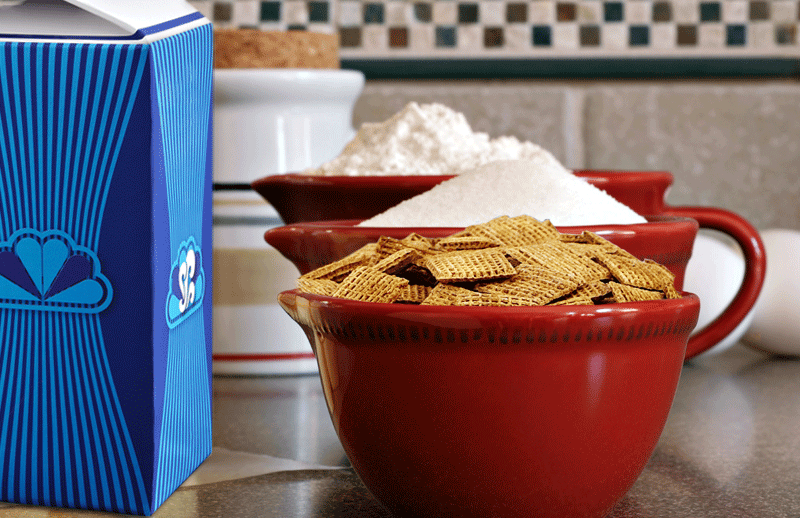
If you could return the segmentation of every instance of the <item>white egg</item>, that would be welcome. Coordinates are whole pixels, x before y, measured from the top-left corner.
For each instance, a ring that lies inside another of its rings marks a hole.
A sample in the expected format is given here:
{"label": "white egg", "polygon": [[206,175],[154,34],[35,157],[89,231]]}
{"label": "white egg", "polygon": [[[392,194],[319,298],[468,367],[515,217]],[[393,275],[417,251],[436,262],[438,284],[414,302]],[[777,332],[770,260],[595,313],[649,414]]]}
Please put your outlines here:
{"label": "white egg", "polygon": [[800,232],[786,229],[769,229],[760,233],[764,243],[767,265],[764,284],[753,311],[754,315],[753,320],[744,337],[745,343],[763,351],[783,355],[800,356]]}
{"label": "white egg", "polygon": [[[699,296],[701,304],[698,322],[693,335],[703,329],[723,312],[734,298],[742,283],[745,271],[745,262],[739,247],[732,238],[720,232],[701,229],[696,238],[693,249],[692,257],[687,265],[684,281],[684,289]],[[753,315],[752,310],[734,330],[729,333],[725,338],[702,354],[710,355],[719,353],[738,342],[742,337],[749,326]]]}

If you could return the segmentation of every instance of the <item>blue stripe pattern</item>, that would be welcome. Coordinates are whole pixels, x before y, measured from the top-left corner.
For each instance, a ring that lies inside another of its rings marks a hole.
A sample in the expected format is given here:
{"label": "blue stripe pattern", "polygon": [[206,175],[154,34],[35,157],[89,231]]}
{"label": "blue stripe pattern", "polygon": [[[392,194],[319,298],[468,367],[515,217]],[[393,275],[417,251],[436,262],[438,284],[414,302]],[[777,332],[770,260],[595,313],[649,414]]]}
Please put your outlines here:
{"label": "blue stripe pattern", "polygon": [[[176,260],[184,243],[191,238],[202,249],[205,184],[208,180],[206,169],[209,123],[211,115],[212,64],[211,53],[212,26],[208,24],[154,43],[152,49],[157,104],[161,121],[163,155],[169,216],[170,256]],[[211,403],[208,376],[208,355],[203,311],[196,311],[169,331],[161,427],[158,444],[153,503],[156,507],[173,492],[211,452]]]}
{"label": "blue stripe pattern", "polygon": [[[23,309],[0,304],[0,500],[54,506],[89,508],[136,514],[149,514],[153,507],[114,382],[98,314]],[[149,47],[84,44],[0,42],[0,194],[0,245],[24,231],[33,236],[61,236],[77,248],[97,253],[105,201],[139,87],[149,59]],[[46,278],[47,260],[27,253],[25,268]]]}

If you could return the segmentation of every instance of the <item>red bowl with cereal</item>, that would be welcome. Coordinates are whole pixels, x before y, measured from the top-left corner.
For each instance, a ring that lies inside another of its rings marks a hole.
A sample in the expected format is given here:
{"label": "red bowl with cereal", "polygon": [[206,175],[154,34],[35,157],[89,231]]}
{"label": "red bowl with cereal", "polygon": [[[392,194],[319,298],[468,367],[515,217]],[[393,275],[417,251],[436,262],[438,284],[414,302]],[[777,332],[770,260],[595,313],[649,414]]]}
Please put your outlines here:
{"label": "red bowl with cereal", "polygon": [[[442,517],[529,516],[602,518],[623,497],[644,468],[663,430],[677,387],[690,333],[699,315],[698,297],[675,289],[675,274],[662,264],[637,258],[597,233],[586,230],[563,233],[548,223],[523,216],[498,218],[454,232],[411,233],[402,237],[382,236],[333,261],[302,274],[297,289],[280,293],[278,302],[304,330],[314,348],[324,393],[335,429],[351,463],[369,490],[397,516]],[[690,241],[697,228],[693,220],[652,222],[633,242],[650,241],[660,225]],[[635,229],[625,228],[618,235],[636,235]]]}
{"label": "red bowl with cereal", "polygon": [[[270,229],[265,234],[266,241],[294,263],[298,270],[303,274],[351,254],[368,243],[375,243],[383,236],[401,239],[413,233],[432,238],[441,238],[463,229],[449,228],[362,227],[357,225],[358,221],[344,221],[305,222]],[[691,256],[693,244],[699,224],[693,219],[670,216],[649,216],[647,223],[627,225],[607,225],[576,227],[558,227],[562,233],[579,234],[586,229],[619,246],[639,259],[650,259],[666,267],[674,276],[674,285],[677,290],[682,290],[686,266]],[[749,297],[745,296],[738,298],[714,321],[691,337],[686,348],[686,360],[711,348],[739,324],[747,316]],[[742,290],[758,288],[757,282],[755,286],[743,285]]]}
{"label": "red bowl with cereal", "polygon": [[652,261],[642,261],[592,231],[561,234],[555,227],[523,218],[501,218],[436,239],[413,233],[400,239],[385,236],[332,263],[308,272],[297,281],[300,289],[280,293],[279,304],[299,323],[312,343],[331,419],[350,461],[368,489],[395,515],[437,517],[531,516],[600,518],[608,513],[634,483],[650,457],[662,431],[674,397],[689,337],[700,313],[697,296],[674,289],[675,276],[669,269]]}

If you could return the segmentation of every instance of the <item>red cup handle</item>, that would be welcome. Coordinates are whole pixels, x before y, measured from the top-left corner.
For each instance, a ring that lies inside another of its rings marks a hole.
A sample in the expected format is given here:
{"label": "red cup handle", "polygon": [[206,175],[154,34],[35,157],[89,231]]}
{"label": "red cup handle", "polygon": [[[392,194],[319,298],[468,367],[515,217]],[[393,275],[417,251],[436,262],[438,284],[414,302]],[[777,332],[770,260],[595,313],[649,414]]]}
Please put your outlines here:
{"label": "red cup handle", "polygon": [[745,275],[737,294],[725,310],[714,320],[690,338],[687,346],[686,359],[691,358],[709,349],[721,341],[742,322],[754,305],[763,285],[766,268],[766,258],[763,243],[757,230],[748,222],[739,215],[723,209],[704,207],[676,207],[666,206],[664,212],[669,215],[692,218],[698,221],[700,228],[718,230],[731,236],[740,246],[745,260]]}

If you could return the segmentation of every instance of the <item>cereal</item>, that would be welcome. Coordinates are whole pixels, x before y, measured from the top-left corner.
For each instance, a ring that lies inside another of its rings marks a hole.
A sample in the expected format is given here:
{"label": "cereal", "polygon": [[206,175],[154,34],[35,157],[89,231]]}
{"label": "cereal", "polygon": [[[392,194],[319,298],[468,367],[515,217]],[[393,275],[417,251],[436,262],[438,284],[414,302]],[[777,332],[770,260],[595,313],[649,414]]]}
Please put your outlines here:
{"label": "cereal", "polygon": [[328,296],[332,296],[337,289],[339,284],[334,281],[327,279],[317,279],[300,277],[297,282],[297,287],[302,291],[306,293]]}
{"label": "cereal", "polygon": [[475,293],[463,287],[441,283],[436,285],[426,299],[422,303],[422,305],[454,305],[458,298],[466,296],[470,296]]}
{"label": "cereal", "polygon": [[615,301],[620,303],[629,302],[633,302],[651,300],[657,300],[665,298],[663,293],[659,291],[652,291],[618,283],[613,281],[608,283],[613,294]]}
{"label": "cereal", "polygon": [[486,237],[476,236],[458,236],[454,237],[450,236],[439,240],[436,247],[444,251],[452,251],[475,250],[501,246],[498,242]]}
{"label": "cereal", "polygon": [[539,305],[532,299],[512,295],[495,293],[473,293],[473,294],[457,297],[453,305],[458,306],[534,306]]}
{"label": "cereal", "polygon": [[409,284],[401,289],[400,295],[397,299],[397,302],[420,304],[429,296],[433,289],[432,287],[428,286]]}
{"label": "cereal", "polygon": [[400,239],[383,236],[377,242],[363,247],[345,258],[301,276],[297,284],[300,290],[310,293],[373,302],[461,306],[547,306],[608,304],[682,297],[674,285],[674,275],[665,267],[649,259],[641,260],[614,244],[591,232],[576,234],[561,234],[548,221],[540,222],[527,216],[502,216],[485,223],[468,227],[447,237],[432,239],[414,233]]}
{"label": "cereal", "polygon": [[552,269],[568,276],[582,284],[597,280],[606,280],[611,278],[611,273],[608,268],[596,262],[591,258],[574,253],[571,248],[558,241],[550,241],[542,244],[508,248],[507,253],[521,263],[533,264]]}
{"label": "cereal", "polygon": [[402,269],[406,266],[415,262],[420,256],[419,252],[412,248],[404,248],[384,258],[374,265],[374,269],[389,274],[393,274]]}
{"label": "cereal", "polygon": [[446,253],[430,256],[424,263],[438,281],[448,283],[456,282],[489,280],[506,278],[514,275],[516,271],[506,258],[502,250],[497,248],[488,249]]}
{"label": "cereal", "polygon": [[366,266],[360,266],[351,272],[339,286],[332,296],[369,302],[393,302],[399,298],[403,287],[409,284],[407,280],[383,273]]}
{"label": "cereal", "polygon": [[362,266],[369,266],[374,265],[377,259],[374,253],[374,246],[366,245],[353,253],[339,260],[302,275],[302,278],[309,279],[326,279],[338,282],[342,280],[350,274],[356,268]]}
{"label": "cereal", "polygon": [[476,285],[475,290],[482,293],[523,297],[531,300],[534,305],[542,305],[568,294],[577,289],[579,284],[569,277],[559,272],[543,267],[522,264],[516,268],[517,274],[509,279],[499,282],[483,283]]}

